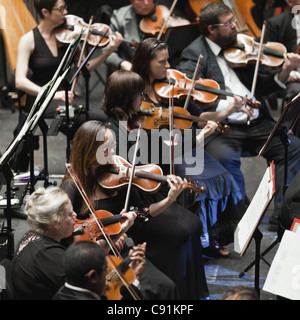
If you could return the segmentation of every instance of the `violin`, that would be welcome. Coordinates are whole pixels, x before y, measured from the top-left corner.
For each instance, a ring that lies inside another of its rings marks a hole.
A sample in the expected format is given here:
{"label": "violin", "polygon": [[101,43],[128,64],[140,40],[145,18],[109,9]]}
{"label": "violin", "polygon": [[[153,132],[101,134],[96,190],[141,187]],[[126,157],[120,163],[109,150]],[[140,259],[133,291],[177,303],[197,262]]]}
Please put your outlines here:
{"label": "violin", "polygon": [[[123,158],[115,155],[113,158],[114,162],[105,172],[101,174],[101,177],[98,177],[98,182],[101,187],[108,190],[118,190],[128,185],[131,172],[132,165],[127,161]],[[148,164],[146,165],[136,166],[134,173],[132,184],[133,185],[143,191],[151,194],[157,192],[161,186],[161,184],[167,182],[168,177],[164,176],[162,170],[159,165],[153,164]],[[189,179],[188,187],[197,192],[198,193],[202,193],[206,192],[205,187],[197,187],[193,181]]]}
{"label": "violin", "polygon": [[133,271],[129,266],[131,261],[129,256],[123,259],[123,260],[119,258],[114,256],[110,256],[107,260],[107,273],[106,278],[105,295],[108,300],[121,300],[122,296],[120,291],[122,286],[124,285],[118,274],[122,274],[122,277],[126,278],[127,282],[131,284],[135,279],[135,275]]}
{"label": "violin", "polygon": [[[163,101],[167,102],[170,96],[172,96],[176,102],[177,101],[184,100],[187,96],[189,92],[190,88],[192,84],[192,80],[190,79],[184,74],[177,70],[173,69],[168,69],[168,78],[175,80],[175,84],[173,89],[169,84],[168,80],[156,81],[154,85],[154,89],[156,93]],[[206,91],[202,91],[197,89],[197,84],[211,88],[216,89],[220,89],[219,85],[216,81],[209,79],[200,79],[195,81],[195,86],[191,93],[191,96],[195,102],[207,107],[211,106],[216,102],[218,98],[218,94],[213,93]]]}
{"label": "violin", "polygon": [[[87,41],[90,45],[94,46],[98,45],[98,47],[106,47],[109,43],[109,35],[112,33],[110,28],[108,25],[101,23],[94,23],[90,26],[81,18],[71,14],[65,16],[65,23],[62,25],[56,28],[55,33],[56,31],[56,39],[61,43],[65,44],[69,44],[77,35],[81,33],[82,29],[84,29],[83,35],[86,35],[87,31],[89,32],[88,34]],[[133,41],[128,41],[123,39],[123,42],[131,46],[136,47],[138,46],[138,43]]]}
{"label": "violin", "polygon": [[[229,66],[234,67],[245,67],[249,64],[255,64],[258,58],[259,46],[260,44],[253,39],[255,38],[242,34],[238,34],[237,40],[235,44],[228,48],[224,52],[224,57]],[[287,51],[286,47],[283,44],[275,42],[268,42],[263,45],[262,52],[260,62],[261,66],[271,70],[276,70],[280,68],[284,62],[284,55]]]}
{"label": "violin", "polygon": [[[186,75],[179,71],[174,69],[168,69],[168,77],[172,79],[172,81],[176,83],[171,86],[168,80],[162,80],[156,81],[154,85],[154,89],[156,93],[163,102],[168,102],[170,97],[173,97],[175,101],[179,101],[186,98],[190,91],[190,87],[192,84],[192,80],[187,77]],[[191,92],[191,97],[195,103],[199,104],[202,107],[209,107],[214,104],[215,104],[220,95],[234,96],[235,95],[242,97],[239,95],[220,89],[219,85],[216,81],[209,79],[200,79],[195,81],[194,89]],[[258,109],[261,107],[261,103],[258,101],[253,101],[249,99],[245,99],[248,105],[253,108]]]}
{"label": "violin", "polygon": [[[95,210],[94,214],[85,219],[79,219],[75,218],[74,221],[75,221],[74,230],[71,236],[73,242],[84,241],[96,241],[103,238],[103,233],[112,236],[119,234],[121,231],[121,221],[125,219],[122,214],[117,214],[115,215],[108,211],[104,210]],[[137,215],[137,218],[141,218],[145,219],[144,214],[133,208],[130,208],[130,211],[134,211]],[[103,227],[101,231],[98,224],[101,224]]]}
{"label": "violin", "polygon": [[[151,16],[142,18],[139,25],[140,30],[146,34],[148,34],[154,36],[160,32],[162,30],[163,26],[165,26],[164,33],[166,30],[166,28],[175,27],[186,25],[188,25],[191,23],[187,20],[173,15],[170,15],[170,11],[166,6],[162,5],[158,5],[155,7],[155,11]],[[165,20],[168,19],[167,21]]]}
{"label": "violin", "polygon": [[[154,129],[159,129],[160,127],[169,125],[170,117],[170,113],[168,108],[156,107],[151,103],[143,101],[141,105],[141,114],[144,115],[142,121],[142,125],[143,129],[147,130]],[[201,122],[206,125],[208,121],[200,117],[190,115],[190,113],[185,109],[181,107],[177,107],[175,106],[172,113],[173,117],[173,124],[174,128],[182,130],[191,128],[193,122]],[[227,133],[230,129],[228,125],[223,125],[218,122],[216,122],[218,126],[217,130],[222,133]]]}
{"label": "violin", "polygon": [[[110,236],[119,234],[121,230],[121,225],[120,221],[125,218],[120,214],[114,215],[108,211],[104,210],[97,210],[89,218],[85,219],[74,219],[75,221],[74,230],[72,234],[72,238],[73,242],[84,240],[89,241],[96,241],[100,239],[104,232]],[[103,224],[103,230],[99,229],[98,223]]]}

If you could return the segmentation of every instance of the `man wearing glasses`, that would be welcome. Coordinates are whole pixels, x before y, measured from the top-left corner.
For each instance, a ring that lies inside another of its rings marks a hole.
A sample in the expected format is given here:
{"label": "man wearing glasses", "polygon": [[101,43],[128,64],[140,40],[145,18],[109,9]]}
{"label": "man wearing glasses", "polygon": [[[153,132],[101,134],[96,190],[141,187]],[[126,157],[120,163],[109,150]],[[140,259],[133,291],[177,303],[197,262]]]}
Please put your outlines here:
{"label": "man wearing glasses", "polygon": [[[267,139],[274,126],[275,122],[270,115],[263,97],[268,94],[285,88],[285,83],[289,74],[300,62],[300,56],[293,53],[285,54],[282,68],[274,74],[266,74],[263,69],[259,71],[253,98],[252,94],[252,87],[255,65],[253,64],[242,67],[231,68],[224,59],[223,49],[235,43],[239,38],[236,28],[236,21],[230,9],[222,3],[212,2],[203,7],[199,15],[200,27],[202,34],[183,51],[178,69],[192,78],[200,53],[204,56],[196,78],[212,79],[219,83],[220,88],[234,94],[260,101],[262,105],[260,109],[249,109],[249,114],[240,112],[232,113],[223,124],[229,124],[230,128],[229,133],[221,135],[216,132],[205,141],[205,149],[212,155],[233,175],[247,201],[245,192],[244,177],[240,168],[242,156],[257,155]],[[273,226],[277,229],[277,217],[281,207],[284,176],[284,148],[278,136],[271,147],[263,156],[269,161],[275,160],[275,174],[276,188],[274,212],[269,222],[269,227]],[[300,141],[292,134],[288,136],[291,140],[289,152],[288,183],[292,181],[295,174],[300,168]],[[220,97],[213,109],[219,111],[226,109],[233,97],[225,95]]]}

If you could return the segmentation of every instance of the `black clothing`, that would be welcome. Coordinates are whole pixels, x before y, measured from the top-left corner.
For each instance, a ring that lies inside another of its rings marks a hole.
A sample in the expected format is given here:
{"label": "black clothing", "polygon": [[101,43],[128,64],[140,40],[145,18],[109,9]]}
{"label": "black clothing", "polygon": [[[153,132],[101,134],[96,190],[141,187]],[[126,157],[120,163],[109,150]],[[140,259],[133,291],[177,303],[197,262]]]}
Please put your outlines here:
{"label": "black clothing", "polygon": [[[176,283],[181,299],[197,300],[205,298],[209,295],[205,277],[204,264],[203,266],[201,240],[202,224],[198,217],[188,210],[175,202],[162,212],[162,213],[146,222],[135,224],[133,229],[129,231],[135,243],[147,242],[147,258],[157,267]],[[118,121],[109,116],[110,129],[114,132],[119,149],[115,153],[120,155],[124,154],[123,148],[130,150],[136,141],[130,141],[127,136],[128,133],[126,129],[118,125]],[[140,197],[151,203],[157,202],[165,198],[168,190],[168,185],[166,185],[154,194],[149,195],[144,193],[140,193]]]}
{"label": "black clothing", "polygon": [[[277,42],[283,44],[286,48],[288,53],[289,52],[297,53],[298,49],[297,40],[297,32],[295,27],[296,21],[295,15],[290,8],[281,14],[268,19],[264,38],[266,42]],[[286,83],[286,90],[282,90],[278,93],[274,94],[276,98],[276,100],[278,96],[282,99],[282,106],[288,103],[299,93],[300,89],[300,83],[296,81]],[[299,119],[293,129],[293,133],[298,137],[300,137],[300,124]],[[299,111],[299,106],[300,102],[298,101],[294,103],[293,108],[297,108]]]}
{"label": "black clothing", "polygon": [[[146,258],[145,268],[140,280],[141,286],[141,293],[144,300],[175,300],[179,299],[178,293],[174,282],[170,279]],[[124,201],[126,194],[126,189],[122,189],[118,194],[118,195],[112,198],[107,198],[102,200],[98,200],[94,206],[95,210],[106,210],[114,214],[119,214],[124,207]],[[65,180],[61,186],[69,196],[71,203],[73,204],[73,208],[76,213],[79,213],[82,205],[82,198],[73,182],[69,180]],[[147,202],[142,202],[139,195],[134,188],[131,195],[129,206],[133,206],[141,209],[147,205]],[[130,236],[134,232],[130,231],[139,227],[142,222],[137,218],[134,224],[127,233]],[[126,246],[121,253],[123,257],[128,254],[130,247]],[[145,241],[133,241],[137,244],[144,242]],[[148,243],[146,253],[148,257]]]}
{"label": "black clothing", "polygon": [[300,219],[300,173],[299,171],[291,183],[288,187],[284,194],[282,207],[279,216],[279,227],[280,225],[279,231],[281,231],[280,237],[281,237],[284,230],[288,230],[290,229],[295,218]]}
{"label": "black clothing", "polygon": [[[30,80],[40,86],[44,86],[46,84],[51,80],[61,61],[66,51],[67,46],[62,46],[58,47],[58,55],[54,56],[47,45],[39,30],[37,26],[33,31],[35,45],[34,46],[34,50],[29,60]],[[45,118],[50,118],[54,117],[55,112],[58,105],[58,101],[52,101],[45,112],[44,115]],[[25,112],[29,112],[35,100],[36,96],[32,96],[28,94],[27,97],[25,109]],[[62,90],[62,88],[59,89]]]}
{"label": "black clothing", "polygon": [[64,275],[63,256],[65,252],[65,247],[64,247],[56,241],[45,236],[41,236],[32,232],[26,233],[21,241],[13,260],[13,266],[12,277],[14,292],[14,298],[18,300],[50,300],[65,281]]}
{"label": "black clothing", "polygon": [[55,295],[54,294],[53,300],[101,300],[101,297],[90,291],[83,291],[75,290],[64,285],[63,285]]}
{"label": "black clothing", "polygon": [[[248,125],[246,122],[237,124],[235,123],[229,123],[230,127],[228,134],[223,135],[216,132],[207,138],[205,142],[205,149],[225,167],[234,177],[245,198],[245,189],[244,178],[240,168],[242,156],[257,155],[260,150],[266,141],[275,124],[275,122],[270,115],[267,106],[264,102],[263,97],[268,94],[282,89],[276,82],[273,75],[267,74],[261,70],[258,75],[255,95],[256,99],[262,102],[262,106],[259,112],[259,116]],[[189,78],[193,73],[200,53],[204,56],[197,77],[212,79],[218,82],[221,89],[225,89],[225,82],[224,77],[217,61],[217,57],[210,48],[204,36],[200,36],[187,47],[183,50],[179,66],[179,70],[186,73]],[[276,187],[274,217],[277,217],[281,207],[283,194],[282,193],[284,177],[284,154],[285,150],[280,139],[276,136],[273,141],[272,146],[262,155],[269,161],[275,160],[275,177]],[[288,184],[290,183],[298,170],[300,169],[300,140],[291,134],[289,137],[291,141],[289,152]],[[251,87],[254,67],[248,64],[247,68],[235,68],[234,70],[241,83],[249,89]]]}

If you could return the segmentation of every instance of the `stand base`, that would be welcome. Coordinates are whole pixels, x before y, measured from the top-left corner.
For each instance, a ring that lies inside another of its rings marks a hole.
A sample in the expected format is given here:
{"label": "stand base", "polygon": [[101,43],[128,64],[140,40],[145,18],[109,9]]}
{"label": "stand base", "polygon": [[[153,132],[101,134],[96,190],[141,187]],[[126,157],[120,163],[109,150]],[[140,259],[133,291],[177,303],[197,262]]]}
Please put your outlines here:
{"label": "stand base", "polygon": [[14,253],[14,234],[13,230],[9,230],[5,227],[2,227],[0,234],[0,261],[6,258],[7,258],[10,260],[12,260]]}
{"label": "stand base", "polygon": [[[269,262],[265,260],[264,256],[269,252],[279,243],[279,239],[277,237],[276,240],[265,250],[262,253],[259,257],[259,259],[263,260],[270,268],[270,264]],[[239,274],[239,278],[240,278],[244,277],[251,268],[255,265],[256,261],[254,259],[244,270],[244,271]]]}

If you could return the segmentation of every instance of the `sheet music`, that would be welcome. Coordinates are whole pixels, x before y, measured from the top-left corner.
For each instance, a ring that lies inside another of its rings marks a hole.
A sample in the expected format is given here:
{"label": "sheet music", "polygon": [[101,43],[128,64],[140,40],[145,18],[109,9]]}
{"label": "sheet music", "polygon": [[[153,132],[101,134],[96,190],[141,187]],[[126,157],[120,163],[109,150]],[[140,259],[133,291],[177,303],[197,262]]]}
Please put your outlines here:
{"label": "sheet music", "polygon": [[[59,86],[69,70],[68,68],[55,82],[47,96],[44,101],[40,106],[40,110],[33,115],[30,119],[28,117],[26,120],[20,131],[14,141],[12,142],[3,155],[0,159],[0,168],[5,162],[7,158],[12,152],[12,151],[22,139],[23,137],[29,130],[34,128],[52,99]],[[46,89],[47,85],[43,87],[42,91]],[[38,96],[40,96],[44,93],[42,93]]]}
{"label": "sheet music", "polygon": [[300,300],[300,252],[299,248],[300,238],[299,228],[297,232],[286,230],[283,236],[278,249],[272,263],[264,285],[263,290],[289,299],[296,300]]}
{"label": "sheet music", "polygon": [[234,250],[241,255],[243,255],[250,242],[254,232],[260,222],[262,217],[270,203],[273,197],[275,191],[274,172],[274,163],[272,163],[266,170],[258,188],[251,202],[244,215],[240,221],[235,231],[234,236]]}

